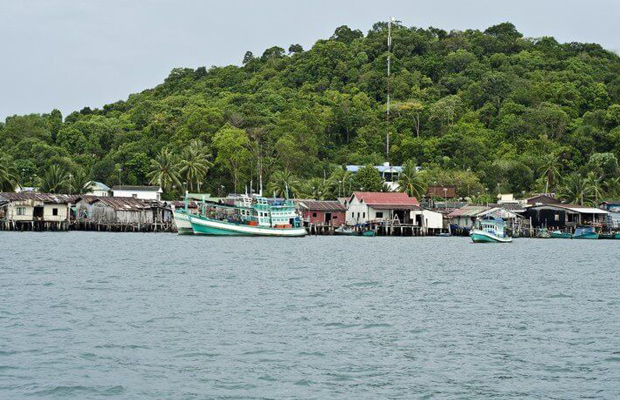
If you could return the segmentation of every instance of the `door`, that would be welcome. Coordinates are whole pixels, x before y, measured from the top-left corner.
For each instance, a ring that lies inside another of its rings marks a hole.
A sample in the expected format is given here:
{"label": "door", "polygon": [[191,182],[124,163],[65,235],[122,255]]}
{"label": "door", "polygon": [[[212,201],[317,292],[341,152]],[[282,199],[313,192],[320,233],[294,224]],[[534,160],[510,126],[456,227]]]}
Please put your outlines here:
{"label": "door", "polygon": [[35,206],[34,209],[33,214],[34,220],[43,220],[44,214],[44,207],[42,206]]}
{"label": "door", "polygon": [[326,212],[324,218],[325,218],[324,223],[328,225],[331,225],[332,215],[330,212]]}

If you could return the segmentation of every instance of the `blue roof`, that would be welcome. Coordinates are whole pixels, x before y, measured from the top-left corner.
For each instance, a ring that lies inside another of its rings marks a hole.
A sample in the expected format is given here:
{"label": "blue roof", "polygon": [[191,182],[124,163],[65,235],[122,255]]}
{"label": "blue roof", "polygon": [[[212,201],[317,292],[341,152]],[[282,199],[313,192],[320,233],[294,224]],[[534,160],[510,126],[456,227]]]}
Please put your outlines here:
{"label": "blue roof", "polygon": [[[402,172],[403,168],[402,166],[390,166],[380,165],[378,166],[374,166],[378,171],[382,173],[387,172],[395,172],[399,173]],[[365,166],[357,165],[347,165],[346,168],[347,171],[354,173],[358,172],[358,170]]]}
{"label": "blue roof", "polygon": [[106,185],[103,183],[95,181],[93,181],[90,183],[95,185],[102,190],[106,191],[110,191],[110,188]]}

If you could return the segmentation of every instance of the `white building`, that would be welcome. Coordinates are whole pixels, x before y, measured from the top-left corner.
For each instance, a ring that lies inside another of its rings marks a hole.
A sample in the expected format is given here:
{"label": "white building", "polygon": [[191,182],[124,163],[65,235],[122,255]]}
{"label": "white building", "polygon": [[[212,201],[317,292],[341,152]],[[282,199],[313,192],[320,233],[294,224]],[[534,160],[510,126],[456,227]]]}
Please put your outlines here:
{"label": "white building", "polygon": [[110,188],[104,184],[100,182],[94,181],[90,181],[88,184],[88,192],[84,194],[99,197],[109,197],[110,195]]}
{"label": "white building", "polygon": [[131,197],[144,200],[161,200],[162,189],[158,186],[114,186],[112,189],[113,197]]}
{"label": "white building", "polygon": [[76,200],[78,196],[25,192],[20,193],[0,193],[0,218],[12,224],[49,223],[60,226],[70,221],[70,207]]}
{"label": "white building", "polygon": [[391,221],[397,220],[402,223],[411,223],[412,218],[411,211],[421,210],[418,202],[416,198],[409,197],[406,193],[394,192],[354,192],[349,199],[347,203],[348,209],[346,215],[346,221],[348,225],[364,224],[368,222]]}

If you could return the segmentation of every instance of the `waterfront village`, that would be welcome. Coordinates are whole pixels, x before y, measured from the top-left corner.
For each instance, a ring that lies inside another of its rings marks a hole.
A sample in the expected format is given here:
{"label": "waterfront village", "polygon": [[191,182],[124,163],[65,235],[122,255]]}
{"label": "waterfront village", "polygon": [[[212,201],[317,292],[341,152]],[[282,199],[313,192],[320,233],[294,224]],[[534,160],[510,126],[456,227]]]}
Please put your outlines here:
{"label": "waterfront village", "polygon": [[[581,226],[593,227],[599,232],[613,232],[620,228],[620,201],[604,202],[597,208],[562,203],[551,192],[518,199],[511,194],[499,194],[494,204],[473,205],[458,197],[454,186],[435,185],[429,187],[424,197],[419,199],[397,191],[375,192],[354,192],[349,196],[337,200],[291,199],[302,226],[310,235],[328,235],[336,233],[346,227],[353,233],[370,232],[383,236],[427,236],[468,235],[478,220],[489,218],[503,221],[512,237],[542,237],[538,233],[550,230],[571,233]],[[184,209],[190,214],[198,214],[202,204],[234,204],[236,195],[217,197],[200,193],[187,193],[186,198],[175,201],[161,201],[162,189],[157,186],[114,186],[110,188],[99,182],[90,182],[88,194],[78,195],[40,193],[34,188],[19,188],[14,192],[0,193],[0,230],[21,231],[55,231],[80,230],[126,232],[176,232],[174,209]],[[396,190],[396,178],[401,166],[376,166],[386,181],[386,188]],[[275,202],[283,199],[266,199]],[[348,166],[354,172],[356,166]]]}

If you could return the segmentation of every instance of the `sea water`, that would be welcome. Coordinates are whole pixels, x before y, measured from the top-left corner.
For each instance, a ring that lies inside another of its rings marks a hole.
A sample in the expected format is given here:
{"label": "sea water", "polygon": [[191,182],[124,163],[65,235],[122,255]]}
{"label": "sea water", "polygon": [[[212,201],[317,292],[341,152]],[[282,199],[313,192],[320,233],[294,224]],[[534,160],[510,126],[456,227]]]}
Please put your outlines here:
{"label": "sea water", "polygon": [[516,239],[512,244],[472,244],[468,238],[309,237],[301,239],[222,237],[192,237],[163,234],[69,232],[65,233],[0,233],[0,399],[39,398],[121,398],[136,399],[279,398],[318,399],[439,398],[443,399],[516,398],[620,398],[620,241]]}

